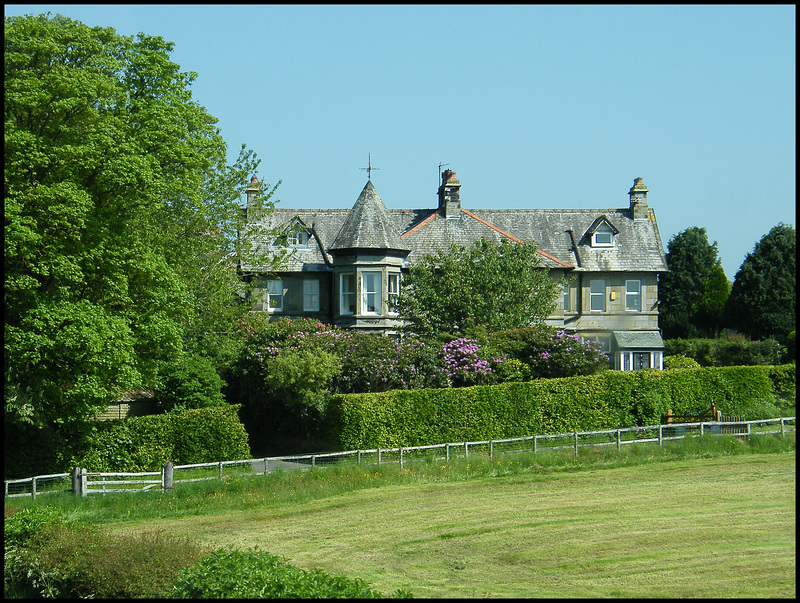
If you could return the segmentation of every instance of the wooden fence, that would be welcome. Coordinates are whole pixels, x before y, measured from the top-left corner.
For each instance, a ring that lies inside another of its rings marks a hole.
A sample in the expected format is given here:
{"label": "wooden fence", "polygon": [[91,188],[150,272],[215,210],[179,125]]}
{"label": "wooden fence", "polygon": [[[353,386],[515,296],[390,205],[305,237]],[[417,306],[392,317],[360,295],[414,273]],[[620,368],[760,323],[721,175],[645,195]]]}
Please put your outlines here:
{"label": "wooden fence", "polygon": [[779,434],[782,438],[789,432],[796,432],[795,416],[746,422],[738,417],[722,417],[725,421],[706,421],[568,433],[536,435],[503,439],[450,443],[422,446],[389,448],[306,454],[193,464],[176,466],[167,461],[160,471],[136,473],[108,472],[91,472],[83,468],[75,468],[71,473],[44,475],[5,481],[5,497],[36,496],[59,492],[69,492],[82,497],[93,494],[171,490],[175,484],[254,474],[266,475],[272,471],[306,469],[347,460],[363,463],[398,463],[401,467],[416,460],[449,460],[456,457],[468,458],[470,454],[493,457],[497,454],[569,449],[578,454],[580,447],[615,446],[620,451],[623,445],[638,443],[651,443],[682,439],[694,431],[701,435],[734,435],[738,437],[748,437],[752,435]]}

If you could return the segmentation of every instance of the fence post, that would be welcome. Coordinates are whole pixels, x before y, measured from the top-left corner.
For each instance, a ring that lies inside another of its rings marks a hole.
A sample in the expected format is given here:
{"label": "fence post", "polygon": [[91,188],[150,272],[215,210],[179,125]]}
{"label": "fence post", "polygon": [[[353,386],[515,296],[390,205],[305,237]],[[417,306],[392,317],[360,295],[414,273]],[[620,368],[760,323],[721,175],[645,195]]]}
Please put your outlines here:
{"label": "fence post", "polygon": [[465,459],[469,458],[468,457],[468,442],[465,441],[464,443],[465,451]]}
{"label": "fence post", "polygon": [[617,442],[618,452],[621,451],[621,432],[618,428],[617,433]]}
{"label": "fence post", "polygon": [[32,500],[36,500],[36,477],[32,477],[31,479],[32,483]]}
{"label": "fence post", "polygon": [[168,461],[163,465],[162,472],[162,490],[170,490],[174,488],[174,466],[172,461]]}
{"label": "fence post", "polygon": [[489,441],[490,449],[490,459],[493,459],[493,441],[491,440]]}
{"label": "fence post", "polygon": [[446,446],[446,459],[449,463],[449,443],[446,443],[445,448]]}
{"label": "fence post", "polygon": [[575,444],[575,454],[577,457],[578,453],[578,435],[577,431],[574,432]]}
{"label": "fence post", "polygon": [[357,464],[360,464],[361,462],[362,452],[363,451],[359,450],[357,452]]}
{"label": "fence post", "polygon": [[784,418],[781,418],[780,421],[781,431],[781,435],[782,439],[785,439],[784,422]]}
{"label": "fence post", "polygon": [[400,447],[400,453],[399,451],[400,457],[400,467],[402,470],[403,466],[403,447]]}
{"label": "fence post", "polygon": [[266,457],[264,457],[264,476],[268,475],[268,458]]}
{"label": "fence post", "polygon": [[75,467],[71,472],[71,491],[73,495],[80,496],[80,483],[79,479],[80,469],[79,467]]}
{"label": "fence post", "polygon": [[315,466],[316,456],[317,455],[311,455],[311,464],[313,468]]}
{"label": "fence post", "polygon": [[659,442],[659,446],[662,446],[662,442],[663,436],[662,437],[663,427],[660,423],[659,425],[659,433],[658,438]]}
{"label": "fence post", "polygon": [[382,464],[381,463],[381,449],[379,448],[377,449],[378,457],[378,465]]}
{"label": "fence post", "polygon": [[700,425],[700,436],[703,437],[704,433],[704,424],[701,420]]}
{"label": "fence post", "polygon": [[221,460],[218,464],[218,468],[219,478],[221,481],[223,478],[223,465]]}
{"label": "fence post", "polygon": [[536,453],[537,451],[537,437],[535,434],[533,437],[533,453]]}
{"label": "fence post", "polygon": [[88,493],[87,472],[86,468],[80,468],[80,497],[86,497]]}

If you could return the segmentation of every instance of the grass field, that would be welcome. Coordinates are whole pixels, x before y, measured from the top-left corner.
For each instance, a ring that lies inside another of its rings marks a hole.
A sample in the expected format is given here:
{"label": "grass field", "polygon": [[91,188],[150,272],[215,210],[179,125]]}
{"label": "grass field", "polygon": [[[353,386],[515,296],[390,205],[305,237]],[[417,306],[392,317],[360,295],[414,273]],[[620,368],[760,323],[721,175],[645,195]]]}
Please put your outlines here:
{"label": "grass field", "polygon": [[[236,490],[236,497],[254,497],[229,511],[217,508],[210,514],[180,506],[178,489],[166,502],[160,519],[106,519],[108,526],[121,532],[160,528],[173,535],[188,535],[210,546],[254,547],[284,556],[295,566],[362,578],[384,593],[403,588],[418,597],[794,597],[796,592],[795,563],[795,451],[771,454],[748,454],[667,461],[574,471],[567,469],[505,472],[502,460],[480,461],[498,466],[479,477],[387,483],[379,487],[332,490],[322,496],[285,497],[260,502],[253,489]],[[303,478],[306,490],[325,489],[325,469]],[[177,517],[167,509],[181,510]]]}

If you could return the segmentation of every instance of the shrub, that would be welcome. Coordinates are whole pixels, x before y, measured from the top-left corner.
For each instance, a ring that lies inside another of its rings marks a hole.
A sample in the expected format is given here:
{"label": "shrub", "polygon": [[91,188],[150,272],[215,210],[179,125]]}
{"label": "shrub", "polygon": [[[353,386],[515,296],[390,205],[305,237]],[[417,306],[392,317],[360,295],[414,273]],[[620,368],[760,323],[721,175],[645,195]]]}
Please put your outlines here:
{"label": "shrub", "polygon": [[509,356],[518,360],[528,367],[527,377],[531,379],[564,377],[593,374],[608,368],[608,359],[598,342],[590,341],[581,342],[580,337],[545,325],[502,331],[490,336],[489,341],[495,348]]}
{"label": "shrub", "polygon": [[666,356],[664,359],[664,366],[665,370],[674,370],[692,368],[699,368],[700,364],[692,358],[682,355],[677,355],[675,356]]}
{"label": "shrub", "polygon": [[[273,598],[383,598],[380,593],[370,588],[366,582],[357,578],[353,579],[338,575],[330,575],[319,570],[307,571],[294,567],[278,557],[256,549],[245,550],[219,550],[209,553],[196,564],[181,571],[172,593],[173,598],[254,598],[264,599]],[[406,597],[407,593],[396,591],[395,596]]]}
{"label": "shrub", "polygon": [[503,357],[492,357],[485,348],[480,345],[477,340],[466,338],[459,338],[443,345],[440,353],[445,371],[452,386],[459,387],[482,384],[489,384],[499,382],[499,377],[495,369],[504,361]]}
{"label": "shrub", "polygon": [[671,339],[665,340],[665,365],[668,358],[674,356],[683,356],[694,359],[701,366],[733,366],[756,365],[779,365],[786,354],[786,347],[773,339],[751,341],[739,334],[729,333],[724,338],[712,339]]}
{"label": "shrub", "polygon": [[12,568],[7,577],[6,592],[46,598],[160,598],[168,594],[181,569],[198,560],[203,554],[202,548],[188,539],[168,537],[159,532],[128,535],[110,535],[99,527],[67,522],[55,522],[42,527],[28,541],[26,546],[14,550]]}
{"label": "shrub", "polygon": [[144,416],[98,424],[96,433],[91,439],[89,448],[71,459],[70,466],[85,467],[92,471],[158,471],[167,460],[179,464],[185,464],[249,458],[250,454],[248,435],[238,417],[239,405],[226,405],[219,407],[189,410],[184,412]]}
{"label": "shrub", "polygon": [[170,365],[163,376],[163,385],[155,391],[155,397],[159,407],[165,411],[180,411],[197,408],[220,406],[225,405],[225,399],[222,393],[223,382],[208,358],[197,356],[186,356],[179,361]]}

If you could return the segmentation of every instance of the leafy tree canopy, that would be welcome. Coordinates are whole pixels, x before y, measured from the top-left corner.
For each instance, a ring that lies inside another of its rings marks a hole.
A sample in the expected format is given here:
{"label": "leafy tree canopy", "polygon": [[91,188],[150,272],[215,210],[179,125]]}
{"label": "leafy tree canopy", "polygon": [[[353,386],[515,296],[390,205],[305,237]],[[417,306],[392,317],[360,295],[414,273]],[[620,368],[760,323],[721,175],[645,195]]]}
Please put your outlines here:
{"label": "leafy tree canopy", "polygon": [[552,313],[559,290],[558,284],[549,276],[547,268],[541,262],[534,243],[517,244],[504,240],[498,244],[482,238],[469,247],[451,245],[449,249],[425,256],[412,266],[404,278],[397,304],[399,315],[407,322],[409,330],[422,336],[433,336],[441,334],[467,335],[477,327],[493,331],[523,327],[541,323]]}
{"label": "leafy tree canopy", "polygon": [[779,223],[756,244],[753,251],[747,255],[736,275],[725,312],[725,325],[755,339],[765,339],[772,336],[784,343],[789,334],[795,330],[796,315],[796,231],[794,227]]}
{"label": "leafy tree canopy", "polygon": [[672,237],[668,244],[667,261],[669,271],[659,278],[659,325],[666,338],[714,337],[719,332],[722,313],[729,293],[730,287],[718,257],[717,243],[709,244],[705,228],[691,227]]}
{"label": "leafy tree canopy", "polygon": [[[164,368],[187,352],[211,356],[222,362],[230,347],[224,336],[244,307],[237,303],[237,255],[246,252],[237,241],[241,188],[260,163],[244,146],[235,165],[226,164],[227,149],[213,118],[192,98],[190,87],[197,74],[183,72],[169,57],[174,45],[156,36],[120,37],[112,28],[94,27],[51,14],[6,18],[4,63],[5,107],[5,416],[55,423],[86,419],[129,387],[156,387]],[[269,210],[274,189],[266,188],[261,201]]]}

